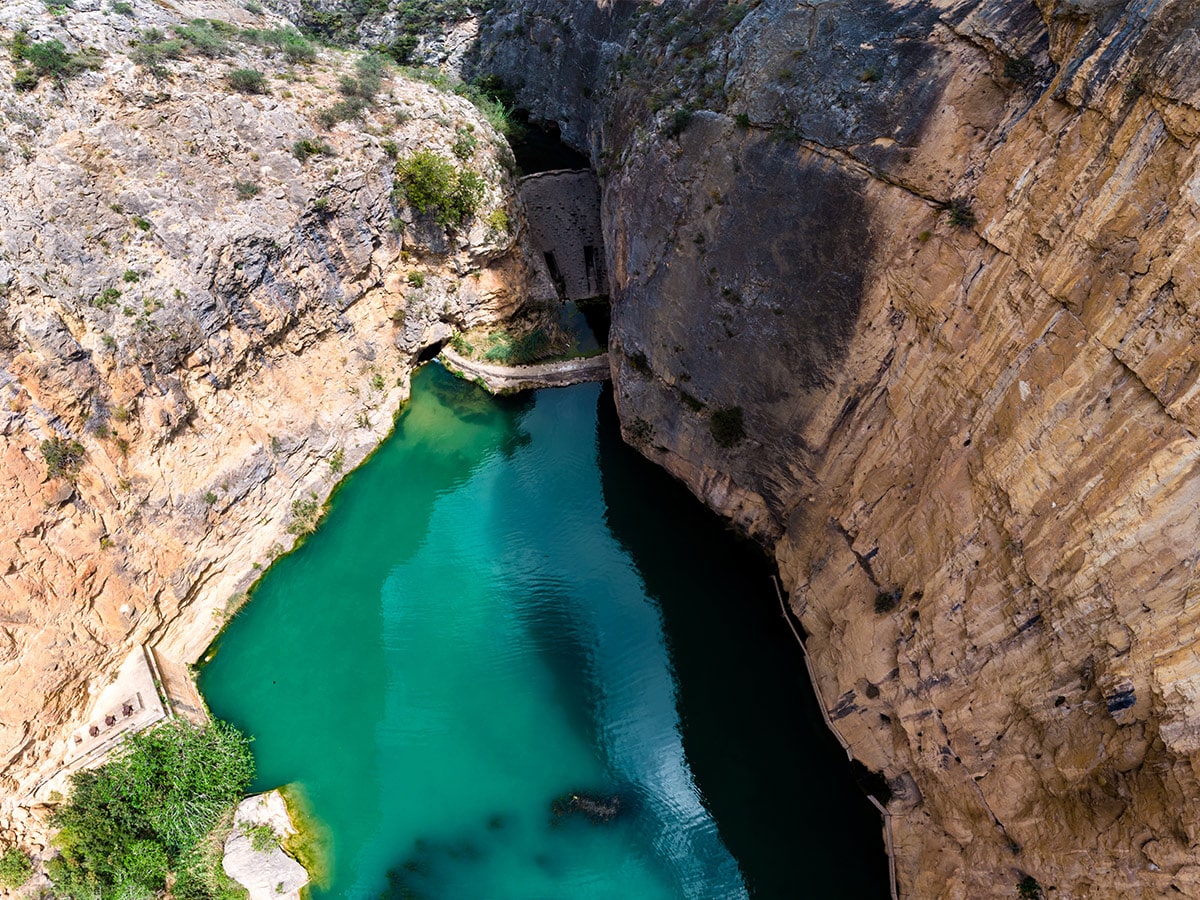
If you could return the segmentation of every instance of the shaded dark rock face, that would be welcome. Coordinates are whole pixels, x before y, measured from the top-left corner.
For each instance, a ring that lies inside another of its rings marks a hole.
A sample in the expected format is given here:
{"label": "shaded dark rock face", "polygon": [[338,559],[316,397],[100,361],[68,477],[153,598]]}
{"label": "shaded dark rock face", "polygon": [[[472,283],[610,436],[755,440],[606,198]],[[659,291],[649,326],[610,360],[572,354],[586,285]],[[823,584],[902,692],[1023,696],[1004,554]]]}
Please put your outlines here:
{"label": "shaded dark rock face", "polygon": [[[874,166],[893,164],[902,171],[946,76],[949,55],[929,38],[941,14],[930,6],[899,10],[883,2],[798,7],[782,2],[735,4],[714,0],[646,6],[508,1],[497,4],[483,19],[476,71],[497,75],[515,89],[518,104],[558,124],[565,141],[590,152],[602,179],[604,228],[613,297],[613,345],[639,365],[613,364],[622,415],[649,424],[643,449],[665,463],[664,452],[685,463],[755,496],[756,513],[740,523],[763,537],[774,537],[792,492],[797,461],[807,469],[809,449],[794,438],[821,394],[834,380],[857,320],[873,240],[866,189]],[[739,409],[746,440],[740,447],[721,448],[711,432],[714,412]],[[1020,7],[1036,20],[1035,7]]]}
{"label": "shaded dark rock face", "polygon": [[627,40],[629,28],[639,4],[625,0],[602,3],[589,0],[497,0],[481,21],[478,49],[465,75],[496,74],[514,91],[517,107],[529,110],[534,119],[557,123],[564,141],[577,149],[594,151],[600,149],[592,144],[593,119],[602,88]]}
{"label": "shaded dark rock face", "polygon": [[[691,458],[698,467],[713,459],[742,486],[763,495],[775,512],[783,502],[787,471],[804,449],[791,436],[832,381],[858,320],[865,265],[871,254],[870,214],[861,194],[865,179],[804,148],[738,130],[724,117],[699,115],[681,139],[682,154],[673,165],[660,153],[630,162],[606,197],[611,246],[617,247],[612,344],[619,358],[616,364],[618,406],[626,419],[640,417],[654,424],[652,444]],[[721,449],[710,428],[716,410],[741,408],[749,446]],[[635,219],[618,214],[621,207],[640,211]]]}

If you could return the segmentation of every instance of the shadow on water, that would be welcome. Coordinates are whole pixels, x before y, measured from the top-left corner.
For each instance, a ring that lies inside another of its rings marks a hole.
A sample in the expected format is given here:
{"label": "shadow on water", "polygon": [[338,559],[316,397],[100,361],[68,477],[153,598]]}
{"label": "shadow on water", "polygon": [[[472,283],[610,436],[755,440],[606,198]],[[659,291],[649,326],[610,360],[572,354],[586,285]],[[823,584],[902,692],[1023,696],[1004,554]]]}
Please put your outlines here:
{"label": "shadow on water", "polygon": [[887,898],[887,865],[879,815],[866,799],[840,746],[824,725],[797,645],[782,620],[771,581],[772,566],[758,547],[737,538],[683,486],[622,442],[609,385],[598,400],[598,448],[603,490],[610,530],[632,556],[650,595],[660,604],[678,691],[677,699],[685,751],[697,784],[725,845],[737,860],[752,896],[763,898],[811,897]]}

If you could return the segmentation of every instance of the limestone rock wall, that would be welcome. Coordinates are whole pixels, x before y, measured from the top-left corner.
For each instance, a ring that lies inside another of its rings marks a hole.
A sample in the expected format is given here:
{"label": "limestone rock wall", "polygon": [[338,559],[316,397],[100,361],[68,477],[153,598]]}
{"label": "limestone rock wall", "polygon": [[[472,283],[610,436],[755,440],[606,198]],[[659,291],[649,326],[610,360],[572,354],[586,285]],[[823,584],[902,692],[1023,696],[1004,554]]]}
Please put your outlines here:
{"label": "limestone rock wall", "polygon": [[[614,310],[612,350],[618,402],[627,438],[774,550],[833,713],[858,758],[890,780],[902,896],[927,898],[1012,897],[1027,874],[1062,898],[1200,896],[1196,764],[1200,741],[1200,668],[1196,662],[1197,380],[1197,108],[1200,101],[1193,4],[944,2],[664,3],[621,18],[619,6],[579,1],[556,30],[547,3],[524,0],[502,5],[482,30],[498,43],[481,58],[522,83],[536,113],[561,120],[564,135],[591,151],[601,175]],[[582,63],[587,46],[609,47],[584,99],[553,73]]]}
{"label": "limestone rock wall", "polygon": [[[133,65],[128,55],[142,28],[166,29],[199,15],[258,29],[286,24],[231,3],[134,2],[130,17],[88,0],[53,16],[39,0],[0,4],[0,38],[26,25],[31,41],[58,39],[70,53],[91,45],[106,53],[99,69],[16,93],[9,58],[0,59],[0,423],[0,838],[40,839],[29,792],[63,757],[69,736],[129,649],[142,642],[180,663],[195,661],[263,568],[293,545],[335,483],[388,433],[420,349],[460,329],[502,319],[523,303],[530,258],[518,239],[480,224],[490,211],[509,205],[518,223],[514,186],[496,150],[503,143],[468,102],[420,83],[388,78],[373,106],[354,120],[322,129],[316,113],[339,99],[338,77],[351,72],[354,55],[323,49],[315,62],[295,64],[233,40],[226,54],[168,60],[161,79]],[[426,146],[450,158],[461,128],[478,138],[466,161],[487,183],[478,219],[448,234],[392,199],[392,158]],[[83,455],[76,477],[52,477],[40,447],[54,439],[78,443]],[[270,92],[251,96],[232,91],[223,76],[236,67],[264,71]],[[303,138],[328,148],[302,162],[293,148]]]}

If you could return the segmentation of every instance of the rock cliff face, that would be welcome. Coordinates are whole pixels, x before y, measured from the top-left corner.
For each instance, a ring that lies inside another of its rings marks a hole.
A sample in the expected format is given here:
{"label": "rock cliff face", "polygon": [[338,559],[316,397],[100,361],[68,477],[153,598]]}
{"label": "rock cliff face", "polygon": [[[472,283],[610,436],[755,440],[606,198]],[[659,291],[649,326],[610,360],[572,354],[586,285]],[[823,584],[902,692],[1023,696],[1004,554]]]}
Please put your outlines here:
{"label": "rock cliff face", "polygon": [[[0,5],[0,36],[34,45],[57,39],[66,55],[95,47],[90,68],[17,92],[10,88],[23,61],[0,60],[0,106],[5,120],[0,149],[0,507],[0,839],[37,832],[27,813],[31,790],[60,757],[65,738],[132,646],[147,642],[181,662],[195,661],[258,572],[308,528],[335,482],[387,434],[420,350],[459,329],[501,319],[523,302],[528,268],[521,243],[482,224],[488,212],[512,203],[513,185],[496,148],[506,146],[465,100],[420,83],[387,78],[369,107],[330,128],[320,128],[318,112],[339,100],[338,76],[352,76],[354,55],[328,50],[294,65],[219,28],[220,48],[159,46],[158,75],[128,56],[197,16],[258,30],[285,25],[232,4],[134,1],[125,15],[99,0],[79,0],[55,16],[38,0]],[[392,199],[393,160],[424,146],[477,171],[486,182],[474,224],[448,233]],[[265,72],[267,93],[238,93],[226,76],[238,67]]]}
{"label": "rock cliff face", "polygon": [[1013,896],[1027,875],[1061,898],[1199,896],[1200,665],[1195,652],[1197,601],[1195,526],[1200,501],[1197,284],[1200,73],[1194,4],[1013,2],[688,2],[657,5],[511,0],[483,22],[480,65],[517,83],[519,99],[592,154],[603,180],[604,219],[614,298],[613,370],[626,437],[773,549],[838,725],[861,761],[889,778],[901,895],[926,898]]}

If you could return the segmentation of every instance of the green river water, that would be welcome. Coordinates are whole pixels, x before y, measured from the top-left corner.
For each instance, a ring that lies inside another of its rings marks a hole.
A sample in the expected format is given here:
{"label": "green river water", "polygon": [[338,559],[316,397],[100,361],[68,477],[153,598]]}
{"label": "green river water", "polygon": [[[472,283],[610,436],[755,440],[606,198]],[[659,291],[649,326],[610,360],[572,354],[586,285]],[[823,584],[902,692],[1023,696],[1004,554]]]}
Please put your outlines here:
{"label": "green river water", "polygon": [[[797,647],[782,621],[762,555],[736,540],[683,489],[620,442],[608,390],[588,385],[498,400],[428,364],[414,376],[413,394],[391,438],[337,491],[321,528],[300,549],[276,562],[221,638],[199,682],[213,712],[254,736],[258,789],[297,781],[332,838],[332,879],[315,897],[564,900],[579,898],[885,898],[888,890],[878,818],[856,786],[841,752],[819,720]],[[621,804],[612,821],[596,822],[579,812],[554,813],[553,801],[581,792]]]}

